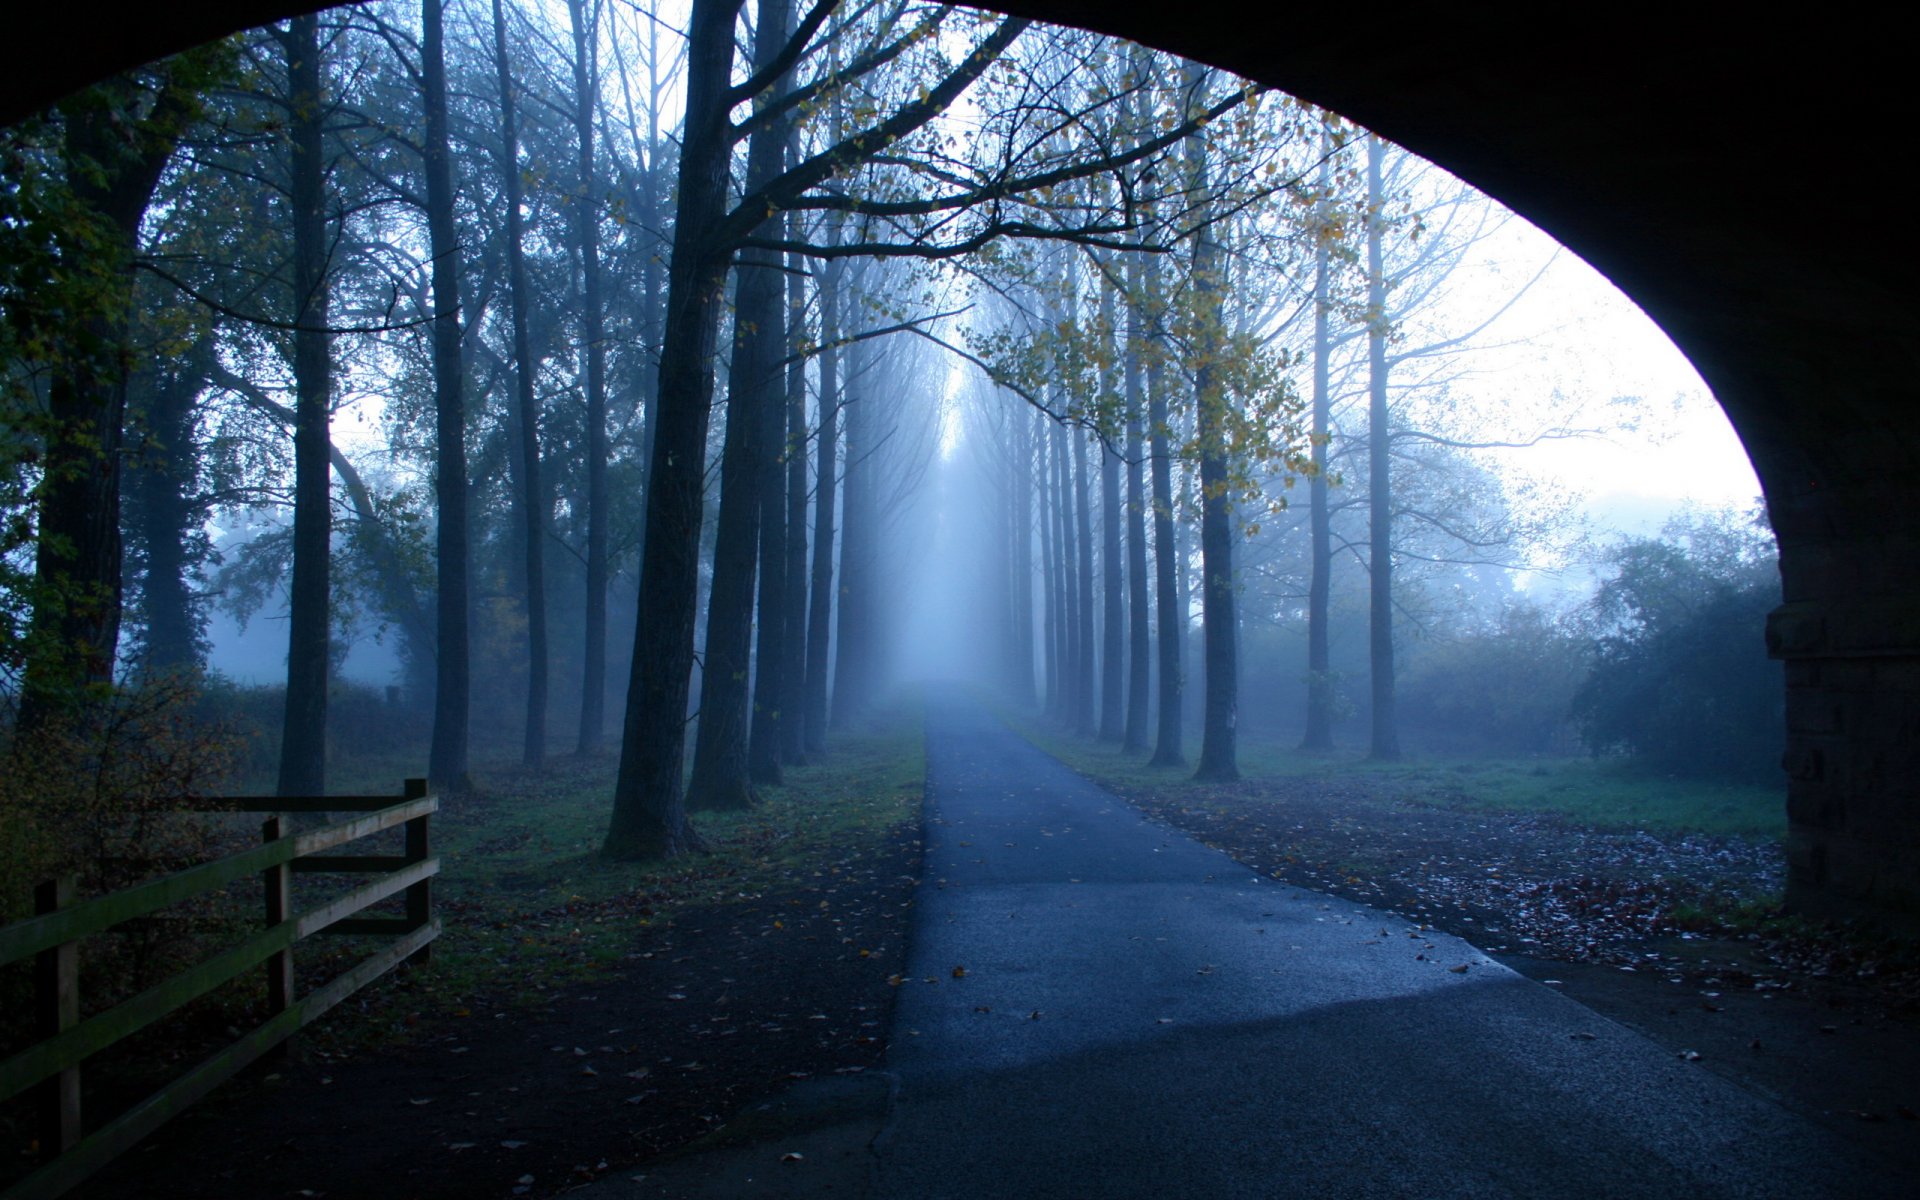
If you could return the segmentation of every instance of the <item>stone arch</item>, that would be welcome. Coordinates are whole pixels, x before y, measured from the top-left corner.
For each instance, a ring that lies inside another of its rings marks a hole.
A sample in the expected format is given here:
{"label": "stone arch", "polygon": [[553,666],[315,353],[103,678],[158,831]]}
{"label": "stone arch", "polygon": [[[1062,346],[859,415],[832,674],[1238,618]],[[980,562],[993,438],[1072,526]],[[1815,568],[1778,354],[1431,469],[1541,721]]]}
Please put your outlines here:
{"label": "stone arch", "polygon": [[[1176,7],[1107,5],[1086,0],[1005,0],[993,7],[1129,37],[1231,69],[1332,108],[1450,169],[1543,227],[1610,277],[1669,333],[1706,377],[1755,463],[1780,543],[1783,601],[1765,631],[1770,652],[1786,661],[1790,900],[1802,911],[1873,915],[1920,924],[1920,503],[1920,315],[1908,274],[1920,248],[1887,180],[1886,162],[1909,142],[1915,109],[1900,37],[1873,26],[1864,11],[1766,17],[1670,8],[1654,21],[1598,7],[1565,12],[1503,2],[1444,12],[1429,5],[1249,7],[1226,0],[1191,0]],[[13,120],[95,77],[245,26],[319,6],[302,0],[218,0],[193,6],[137,6],[104,27],[51,5],[10,16],[0,120]]]}

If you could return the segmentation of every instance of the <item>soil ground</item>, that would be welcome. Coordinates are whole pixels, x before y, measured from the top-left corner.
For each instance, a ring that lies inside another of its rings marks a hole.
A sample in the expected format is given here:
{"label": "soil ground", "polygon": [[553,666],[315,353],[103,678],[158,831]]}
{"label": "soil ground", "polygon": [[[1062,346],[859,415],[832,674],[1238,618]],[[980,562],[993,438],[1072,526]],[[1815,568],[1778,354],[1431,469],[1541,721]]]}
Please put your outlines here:
{"label": "soil ground", "polygon": [[[554,988],[538,1007],[471,994],[453,1014],[422,1012],[404,1037],[375,1052],[323,1053],[299,1041],[270,1074],[231,1084],[91,1181],[82,1195],[120,1199],[328,1197],[357,1200],[547,1196],[649,1159],[712,1132],[742,1107],[800,1080],[856,1076],[881,1064],[919,857],[918,829],[909,825],[866,847],[847,847],[807,884],[719,902],[686,903],[636,929],[619,966],[585,983]],[[380,984],[403,1006],[411,983],[403,976]]]}
{"label": "soil ground", "polygon": [[[95,1180],[83,1195],[181,1200],[190,1197],[545,1197],[598,1178],[631,1178],[797,1081],[851,1080],[881,1067],[920,859],[918,830],[906,826],[788,888],[684,903],[633,929],[624,958],[593,980],[552,987],[529,1009],[502,979],[499,998],[471,994],[454,1013],[423,1010],[401,1038],[374,1052],[300,1044],[268,1074],[231,1085]],[[1508,964],[1709,1068],[1776,1097],[1847,1136],[1920,1168],[1920,964],[1913,951],[1844,939],[1828,929],[1741,929],[1728,906],[1778,888],[1778,847],[1747,839],[1601,832],[1554,818],[1458,811],[1382,793],[1363,780],[1284,779],[1196,789],[1170,774],[1168,787],[1119,786],[1131,803],[1269,875],[1367,902],[1471,940]],[[380,984],[403,1010],[413,984],[405,976]]]}

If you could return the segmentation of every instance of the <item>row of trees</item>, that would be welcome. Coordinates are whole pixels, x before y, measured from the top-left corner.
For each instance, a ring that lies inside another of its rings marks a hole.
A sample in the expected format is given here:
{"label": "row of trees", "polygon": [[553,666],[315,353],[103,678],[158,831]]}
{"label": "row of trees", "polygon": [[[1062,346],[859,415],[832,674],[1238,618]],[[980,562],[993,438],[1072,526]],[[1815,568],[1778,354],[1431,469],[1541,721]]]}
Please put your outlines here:
{"label": "row of trees", "polygon": [[[636,8],[572,0],[561,9],[420,0],[295,19],[103,84],[5,136],[0,206],[6,374],[4,642],[24,732],[73,715],[121,672],[189,670],[203,658],[209,599],[247,611],[288,596],[289,646],[278,786],[288,795],[325,791],[329,691],[343,641],[371,621],[398,639],[408,701],[433,713],[429,773],[440,788],[466,787],[475,694],[513,696],[522,760],[538,768],[562,719],[578,751],[599,750],[618,706],[620,762],[606,849],[619,857],[673,854],[697,844],[688,808],[743,806],[872,702],[884,678],[904,533],[890,525],[938,441],[939,354],[984,366],[998,391],[980,447],[997,482],[998,553],[989,566],[1003,679],[1072,724],[1180,764],[1189,662],[1203,670],[1200,775],[1234,776],[1243,643],[1278,625],[1306,628],[1305,742],[1326,745],[1340,701],[1330,654],[1337,561],[1361,561],[1369,585],[1372,752],[1396,755],[1394,624],[1423,572],[1508,562],[1526,526],[1473,451],[1571,430],[1492,436],[1442,419],[1449,358],[1500,313],[1498,302],[1461,324],[1422,319],[1489,218],[1333,117],[1178,60],[1092,36],[923,4],[694,0],[683,28]],[[288,514],[218,563],[206,527],[250,508]],[[384,438],[353,436],[346,413],[375,414]],[[1304,519],[1281,503],[1296,480],[1308,481]],[[624,694],[607,676],[630,653]]]}
{"label": "row of trees", "polygon": [[[1482,453],[1583,434],[1562,414],[1542,423],[1536,412],[1463,411],[1451,388],[1487,332],[1532,284],[1474,288],[1461,267],[1506,219],[1494,206],[1379,142],[1305,106],[1249,104],[1230,131],[1217,125],[1187,143],[1190,233],[1173,254],[1081,247],[981,269],[985,291],[999,298],[993,331],[975,339],[997,382],[1075,428],[1004,421],[991,398],[982,406],[982,459],[997,494],[1000,555],[986,570],[1005,586],[1003,679],[1019,695],[1041,686],[1047,708],[1069,725],[1174,765],[1182,762],[1186,671],[1199,668],[1202,777],[1232,778],[1241,659],[1266,667],[1273,631],[1305,632],[1302,714],[1304,747],[1327,749],[1345,703],[1332,651],[1341,565],[1356,562],[1364,582],[1371,754],[1398,756],[1396,628],[1458,622],[1513,597],[1508,570],[1575,536],[1568,503],[1498,476]],[[1198,553],[1183,525],[1199,524]],[[1200,647],[1187,645],[1197,615]]]}
{"label": "row of trees", "polygon": [[[670,854],[693,843],[686,805],[742,805],[870,697],[879,680],[883,506],[914,460],[901,420],[907,373],[878,335],[929,327],[916,293],[942,261],[999,270],[994,249],[1008,240],[1180,258],[1232,208],[1291,184],[1258,149],[1255,91],[1097,38],[923,5],[758,4],[743,30],[739,0],[700,0],[680,30],[646,14],[574,0],[564,12],[424,1],[301,18],[103,85],[7,136],[8,614],[23,733],[74,712],[125,663],[149,672],[191,666],[203,654],[208,583],[242,608],[287,591],[290,635],[279,787],[287,794],[325,790],[327,696],[345,623],[368,612],[399,637],[410,696],[434,709],[430,775],[444,789],[465,786],[475,669],[519,685],[527,763],[546,757],[557,626],[579,685],[576,745],[591,752],[605,735],[612,583],[625,562],[635,626],[609,853]],[[1234,356],[1217,315],[1202,315],[1201,415],[1201,472],[1226,484],[1246,408],[1224,398]],[[292,518],[216,565],[205,531],[210,517],[247,506],[282,505]],[[380,413],[386,447],[345,445],[336,420],[355,403]],[[680,782],[696,657],[700,687],[689,791]],[[1226,533],[1224,503],[1209,506],[1209,546]],[[1220,289],[1203,254],[1196,292]],[[724,425],[711,421],[724,357]],[[1236,139],[1193,140],[1233,119]]]}

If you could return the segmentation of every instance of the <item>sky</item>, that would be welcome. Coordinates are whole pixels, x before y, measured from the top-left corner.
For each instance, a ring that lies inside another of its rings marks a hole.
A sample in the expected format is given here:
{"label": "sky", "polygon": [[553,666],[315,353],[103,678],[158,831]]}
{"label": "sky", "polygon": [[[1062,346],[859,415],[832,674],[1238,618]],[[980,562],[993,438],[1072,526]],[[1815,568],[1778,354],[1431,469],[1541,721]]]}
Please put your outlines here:
{"label": "sky", "polygon": [[1561,484],[1577,497],[1599,531],[1650,535],[1679,506],[1751,508],[1761,491],[1745,451],[1705,382],[1664,332],[1604,276],[1535,227],[1516,216],[1471,267],[1480,273],[1490,294],[1504,286],[1508,292],[1540,263],[1550,261],[1543,276],[1488,333],[1487,341],[1508,344],[1480,352],[1468,388],[1538,406],[1542,414],[1572,412],[1571,424],[1605,429],[1598,435],[1551,441],[1502,454],[1502,467]]}

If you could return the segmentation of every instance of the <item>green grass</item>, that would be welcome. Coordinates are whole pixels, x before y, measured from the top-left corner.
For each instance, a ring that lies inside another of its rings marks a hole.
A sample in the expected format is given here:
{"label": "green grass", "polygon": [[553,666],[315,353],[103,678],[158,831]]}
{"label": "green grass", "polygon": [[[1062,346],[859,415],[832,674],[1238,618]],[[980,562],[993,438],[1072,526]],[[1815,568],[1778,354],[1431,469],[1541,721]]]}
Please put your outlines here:
{"label": "green grass", "polygon": [[[1783,790],[1777,786],[1697,780],[1651,774],[1622,762],[1575,758],[1497,759],[1414,758],[1392,763],[1371,762],[1355,751],[1307,754],[1277,741],[1242,739],[1240,767],[1247,781],[1302,779],[1365,783],[1371,793],[1396,802],[1482,812],[1550,815],[1596,829],[1696,833],[1764,838],[1783,838],[1787,826]],[[1042,727],[1029,720],[1013,723],[1033,742],[1083,774],[1115,786],[1166,792],[1201,788],[1190,781],[1190,770],[1146,767],[1144,758]]]}
{"label": "green grass", "polygon": [[489,1007],[523,1007],[547,1002],[558,988],[602,975],[633,949],[637,936],[689,905],[734,903],[835,872],[879,847],[905,827],[917,826],[925,774],[920,706],[905,702],[877,727],[835,736],[828,755],[812,765],[786,769],[784,786],[762,789],[760,805],[741,813],[694,814],[694,825],[708,847],[705,853],[641,863],[609,862],[598,854],[610,810],[615,758],[561,759],[539,776],[502,764],[481,764],[475,769],[476,796],[447,798],[434,826],[434,850],[443,860],[434,900],[445,925],[430,969],[413,973],[368,1015],[336,1021],[329,1039],[337,1048],[373,1045],[426,1012],[465,1016],[472,998],[483,995]]}

